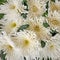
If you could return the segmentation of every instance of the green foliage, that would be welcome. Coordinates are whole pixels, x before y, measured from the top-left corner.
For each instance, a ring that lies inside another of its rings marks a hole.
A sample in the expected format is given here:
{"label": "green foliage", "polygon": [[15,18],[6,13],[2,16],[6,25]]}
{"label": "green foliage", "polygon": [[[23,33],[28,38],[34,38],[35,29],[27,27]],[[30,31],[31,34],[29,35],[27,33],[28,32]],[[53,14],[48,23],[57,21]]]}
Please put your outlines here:
{"label": "green foliage", "polygon": [[48,11],[49,5],[49,1],[47,1],[46,4],[46,9],[47,9],[45,13],[44,12],[42,16],[47,17],[48,15]]}
{"label": "green foliage", "polygon": [[1,60],[6,60],[6,57],[5,59],[6,56],[6,52],[5,54],[3,50],[0,51],[0,56]]}
{"label": "green foliage", "polygon": [[6,0],[0,0],[0,5],[2,5],[8,1]]}
{"label": "green foliage", "polygon": [[21,30],[27,29],[29,26],[29,24],[25,24],[25,25],[20,26],[17,31],[18,32]]}
{"label": "green foliage", "polygon": [[0,13],[0,21],[4,16],[5,14],[4,13]]}
{"label": "green foliage", "polygon": [[44,48],[46,44],[46,41],[45,43],[42,39],[41,42],[41,47]]}
{"label": "green foliage", "polygon": [[53,2],[55,2],[55,0],[50,0]]}
{"label": "green foliage", "polygon": [[54,31],[52,28],[50,32],[52,36],[54,36],[58,33],[55,29]]}
{"label": "green foliage", "polygon": [[21,16],[26,19],[27,17],[27,13],[21,13]]}
{"label": "green foliage", "polygon": [[50,26],[49,25],[47,22],[43,22],[43,26],[46,28]]}
{"label": "green foliage", "polygon": [[24,9],[24,10],[28,11],[28,7],[27,0],[23,0],[22,3],[25,7],[26,5],[26,9]]}

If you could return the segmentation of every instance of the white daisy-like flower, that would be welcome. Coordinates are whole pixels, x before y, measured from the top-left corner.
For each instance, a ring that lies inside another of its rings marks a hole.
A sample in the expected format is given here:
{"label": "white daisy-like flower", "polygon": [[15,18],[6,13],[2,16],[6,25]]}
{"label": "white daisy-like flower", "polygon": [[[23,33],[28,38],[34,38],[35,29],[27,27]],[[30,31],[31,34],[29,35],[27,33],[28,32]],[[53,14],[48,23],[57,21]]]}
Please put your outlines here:
{"label": "white daisy-like flower", "polygon": [[11,12],[15,10],[15,13],[16,11],[15,7],[16,9],[16,6],[13,1],[14,0],[8,0],[6,4],[2,5],[0,5],[0,13],[3,12],[1,13],[6,13]]}
{"label": "white daisy-like flower", "polygon": [[[4,31],[3,35],[0,34],[0,51],[3,50],[4,52],[5,54],[6,52],[6,57],[4,57],[8,60],[17,60],[17,59],[20,60],[20,58],[22,55],[21,56],[21,51],[17,48],[16,48],[14,44],[11,40],[9,36],[8,37]],[[17,57],[18,58],[16,58],[16,57]]]}
{"label": "white daisy-like flower", "polygon": [[1,21],[2,26],[3,24],[2,29],[8,33],[8,34],[17,30],[17,29],[21,24],[22,22],[20,18],[20,20],[16,19],[13,20]]}
{"label": "white daisy-like flower", "polygon": [[50,5],[50,9],[52,12],[56,10],[56,11],[60,12],[60,2],[59,1],[57,2],[52,2],[51,0]]}
{"label": "white daisy-like flower", "polygon": [[[55,1],[51,0],[7,0],[7,2],[3,4],[0,5],[0,51],[3,50],[6,54],[7,52],[6,56],[7,60],[60,60],[60,1],[58,0],[53,0]],[[46,16],[42,17],[45,13]],[[55,29],[56,29],[56,31],[52,30]],[[50,3],[45,3],[48,2]]]}
{"label": "white daisy-like flower", "polygon": [[13,12],[11,13],[16,12],[14,13],[18,12],[18,10],[21,12],[23,8],[22,5],[22,1],[20,0],[8,0],[6,4],[2,5],[0,5],[0,14],[1,12],[4,13]]}
{"label": "white daisy-like flower", "polygon": [[51,28],[56,28],[59,32],[60,30],[60,14],[56,11],[55,11],[52,13],[51,11],[48,18],[47,19],[49,24]]}
{"label": "white daisy-like flower", "polygon": [[37,34],[38,38],[43,39],[48,39],[49,37],[49,35],[46,28],[43,26],[43,22],[45,21],[43,17],[39,17],[41,18],[37,18],[31,19],[31,18],[27,20],[27,22],[29,25],[30,26],[26,29],[31,30],[33,31]]}
{"label": "white daisy-like flower", "polygon": [[29,14],[28,15],[32,17],[34,17],[38,16],[36,17],[40,16],[45,12],[46,8],[45,7],[46,5],[44,1],[42,2],[41,2],[37,0],[29,0],[28,3],[29,10]]}
{"label": "white daisy-like flower", "polygon": [[20,48],[22,52],[23,56],[29,56],[33,57],[31,56],[35,57],[39,55],[39,43],[36,36],[34,32],[26,30],[22,31],[21,31],[17,33],[16,32],[16,36],[15,34],[11,35],[12,41],[15,43],[16,47]]}
{"label": "white daisy-like flower", "polygon": [[[17,20],[15,19],[19,20],[22,19],[20,17],[20,13],[18,11],[19,8],[18,7],[19,4],[17,2],[19,1],[16,2],[16,4],[14,0],[8,0],[6,4],[2,5],[0,5],[0,13],[3,13],[4,14],[4,18],[1,20],[9,20],[7,21],[12,20]],[[18,4],[18,5],[17,6],[17,4]]]}
{"label": "white daisy-like flower", "polygon": [[[59,50],[60,46],[60,44],[59,46],[60,42],[58,45],[57,41],[55,41],[51,39],[51,41],[45,41],[45,48],[44,46],[40,52],[40,55],[41,59],[46,59],[44,60],[50,59],[55,60],[60,59],[59,56],[60,58],[60,53],[59,55],[60,51],[60,48]],[[44,45],[44,44],[43,43],[43,45]]]}

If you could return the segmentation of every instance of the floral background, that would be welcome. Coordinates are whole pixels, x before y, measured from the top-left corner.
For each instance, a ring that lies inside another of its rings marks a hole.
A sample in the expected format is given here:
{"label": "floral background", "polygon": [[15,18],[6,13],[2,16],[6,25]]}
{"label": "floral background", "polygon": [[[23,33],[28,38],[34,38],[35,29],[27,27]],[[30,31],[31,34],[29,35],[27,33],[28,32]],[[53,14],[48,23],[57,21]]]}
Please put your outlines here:
{"label": "floral background", "polygon": [[60,0],[0,0],[0,60],[60,60]]}

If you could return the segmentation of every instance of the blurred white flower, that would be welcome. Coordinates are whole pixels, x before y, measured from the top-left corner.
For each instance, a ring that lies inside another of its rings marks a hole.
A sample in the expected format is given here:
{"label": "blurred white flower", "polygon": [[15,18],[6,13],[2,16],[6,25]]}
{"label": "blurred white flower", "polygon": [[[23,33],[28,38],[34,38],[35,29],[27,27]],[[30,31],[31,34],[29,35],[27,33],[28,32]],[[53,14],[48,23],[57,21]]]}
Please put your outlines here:
{"label": "blurred white flower", "polygon": [[35,19],[30,18],[25,22],[29,24],[28,30],[31,30],[35,32],[38,37],[38,38],[43,39],[48,39],[49,37],[49,36],[46,29],[43,25],[43,22],[46,20],[42,17],[38,18],[33,18]]}
{"label": "blurred white flower", "polygon": [[45,6],[46,6],[45,2],[43,2],[45,1],[41,2],[38,0],[39,1],[35,0],[30,0],[28,1],[29,11],[29,17],[36,17],[37,16],[38,17],[42,15],[46,10]]}
{"label": "blurred white flower", "polygon": [[34,32],[26,30],[22,31],[21,31],[17,33],[16,32],[16,36],[15,34],[11,35],[12,41],[15,43],[16,47],[20,48],[22,51],[23,56],[32,56],[30,57],[34,56],[38,56],[39,52],[39,43],[36,36]]}
{"label": "blurred white flower", "polygon": [[[15,46],[13,42],[11,40],[9,36],[7,36],[7,35],[4,31],[3,35],[0,35],[0,50],[3,50],[6,54],[6,56],[7,60],[17,60],[17,59],[20,60],[20,56],[22,56],[21,53],[21,51],[16,47]],[[19,55],[18,56],[18,54],[19,54]],[[16,58],[16,57],[17,57],[18,58]]]}

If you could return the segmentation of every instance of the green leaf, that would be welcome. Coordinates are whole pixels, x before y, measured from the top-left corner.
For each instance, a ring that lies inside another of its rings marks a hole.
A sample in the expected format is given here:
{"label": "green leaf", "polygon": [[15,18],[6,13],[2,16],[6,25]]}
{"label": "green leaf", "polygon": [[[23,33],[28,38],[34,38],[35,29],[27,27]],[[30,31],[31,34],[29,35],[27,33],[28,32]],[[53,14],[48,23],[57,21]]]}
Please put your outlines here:
{"label": "green leaf", "polygon": [[48,15],[48,11],[45,12],[45,14],[44,12],[42,16],[47,17]]}
{"label": "green leaf", "polygon": [[28,11],[28,7],[27,0],[23,0],[22,3],[25,7],[26,5],[26,9],[24,9],[24,10]]}
{"label": "green leaf", "polygon": [[52,60],[51,56],[50,59],[51,60]]}
{"label": "green leaf", "polygon": [[21,16],[26,19],[27,17],[27,13],[21,13]]}
{"label": "green leaf", "polygon": [[47,22],[43,22],[43,26],[46,28],[50,26]]}
{"label": "green leaf", "polygon": [[6,60],[6,57],[5,59],[6,56],[6,52],[5,54],[3,50],[1,50],[0,53],[0,57],[2,60]]}
{"label": "green leaf", "polygon": [[52,36],[54,36],[58,33],[55,29],[54,31],[52,28],[50,32]]}
{"label": "green leaf", "polygon": [[27,0],[23,0],[22,3],[23,4],[26,6],[27,6]]}
{"label": "green leaf", "polygon": [[26,57],[24,57],[24,60],[26,60]]}
{"label": "green leaf", "polygon": [[52,60],[52,58],[51,57],[47,57],[47,60]]}
{"label": "green leaf", "polygon": [[46,44],[46,41],[45,43],[42,39],[41,42],[41,47],[44,48]]}
{"label": "green leaf", "polygon": [[53,2],[55,2],[55,0],[50,0]]}
{"label": "green leaf", "polygon": [[44,57],[41,59],[44,60]]}
{"label": "green leaf", "polygon": [[50,60],[48,56],[47,59],[48,60]]}
{"label": "green leaf", "polygon": [[47,17],[48,15],[48,11],[49,5],[49,1],[47,1],[46,4],[46,9],[47,9],[45,13],[44,12],[42,16]]}
{"label": "green leaf", "polygon": [[0,24],[0,26],[3,26],[3,24]]}
{"label": "green leaf", "polygon": [[6,0],[0,0],[0,5],[2,5],[8,1]]}
{"label": "green leaf", "polygon": [[4,13],[0,13],[0,19],[2,19],[3,18],[5,14]]}
{"label": "green leaf", "polygon": [[18,32],[21,30],[27,29],[29,26],[29,24],[25,24],[25,25],[20,26],[17,31]]}

